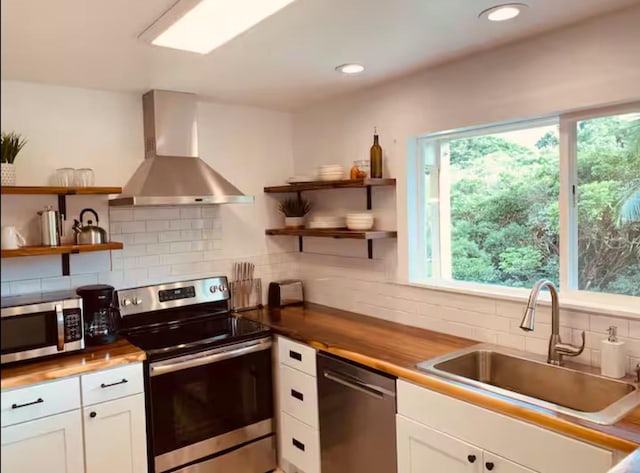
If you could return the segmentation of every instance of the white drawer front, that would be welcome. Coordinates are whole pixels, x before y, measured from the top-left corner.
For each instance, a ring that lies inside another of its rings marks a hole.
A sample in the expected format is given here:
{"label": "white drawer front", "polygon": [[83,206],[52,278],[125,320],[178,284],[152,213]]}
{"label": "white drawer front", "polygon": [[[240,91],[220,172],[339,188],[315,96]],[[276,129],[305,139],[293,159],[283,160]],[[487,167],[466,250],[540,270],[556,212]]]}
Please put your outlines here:
{"label": "white drawer front", "polygon": [[314,428],[318,428],[318,404],[316,378],[296,370],[284,365],[280,365],[280,380],[279,384],[280,390],[281,409],[301,421]]}
{"label": "white drawer front", "polygon": [[319,431],[308,426],[285,413],[282,413],[282,454],[283,458],[298,468],[306,473],[320,473],[320,452]]}
{"label": "white drawer front", "polygon": [[1,423],[3,427],[75,409],[80,408],[80,386],[78,377],[74,377],[33,385],[2,392],[1,401]]}
{"label": "white drawer front", "polygon": [[304,344],[299,343],[283,337],[278,337],[278,346],[279,362],[301,371],[315,377],[316,375],[316,351],[312,348]]}
{"label": "white drawer front", "polygon": [[130,395],[140,393],[144,391],[144,383],[143,378],[142,363],[133,363],[115,368],[103,370],[93,373],[81,376],[82,394],[83,405],[90,405],[119,398]]}
{"label": "white drawer front", "polygon": [[533,470],[548,473],[578,472],[583,473],[603,473],[609,470],[613,462],[612,452],[556,433],[548,430],[430,390],[399,379],[397,385],[397,409],[399,414],[508,459]]}

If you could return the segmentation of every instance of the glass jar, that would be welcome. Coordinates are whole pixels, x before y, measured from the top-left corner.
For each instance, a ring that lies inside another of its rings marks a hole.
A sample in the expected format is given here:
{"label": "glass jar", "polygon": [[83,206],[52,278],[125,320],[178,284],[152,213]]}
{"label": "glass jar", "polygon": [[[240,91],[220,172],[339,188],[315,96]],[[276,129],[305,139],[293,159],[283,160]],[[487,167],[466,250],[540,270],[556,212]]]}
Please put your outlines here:
{"label": "glass jar", "polygon": [[92,169],[88,168],[81,168],[75,170],[75,186],[80,187],[90,187],[94,185],[94,173]]}
{"label": "glass jar", "polygon": [[364,159],[360,159],[358,160],[354,160],[354,161],[353,165],[357,167],[360,172],[363,172],[367,174],[363,177],[365,178],[370,176],[370,160]]}
{"label": "glass jar", "polygon": [[75,174],[75,170],[72,168],[58,168],[55,172],[54,181],[56,186],[65,187],[70,187],[74,185]]}

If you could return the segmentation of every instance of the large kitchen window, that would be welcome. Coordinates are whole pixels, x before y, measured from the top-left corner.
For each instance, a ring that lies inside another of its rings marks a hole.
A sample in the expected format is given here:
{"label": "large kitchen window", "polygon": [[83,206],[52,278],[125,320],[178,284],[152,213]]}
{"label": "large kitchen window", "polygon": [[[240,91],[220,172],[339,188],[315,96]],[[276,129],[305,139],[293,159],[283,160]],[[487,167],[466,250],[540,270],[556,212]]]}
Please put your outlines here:
{"label": "large kitchen window", "polygon": [[[417,217],[410,220],[410,275],[413,282],[441,283],[481,288],[487,285],[514,288],[530,288],[539,278],[549,279],[558,285],[563,293],[627,296],[640,296],[640,103],[575,114],[430,135],[417,139],[415,168],[409,172],[410,209]],[[617,300],[638,303],[633,298]]]}

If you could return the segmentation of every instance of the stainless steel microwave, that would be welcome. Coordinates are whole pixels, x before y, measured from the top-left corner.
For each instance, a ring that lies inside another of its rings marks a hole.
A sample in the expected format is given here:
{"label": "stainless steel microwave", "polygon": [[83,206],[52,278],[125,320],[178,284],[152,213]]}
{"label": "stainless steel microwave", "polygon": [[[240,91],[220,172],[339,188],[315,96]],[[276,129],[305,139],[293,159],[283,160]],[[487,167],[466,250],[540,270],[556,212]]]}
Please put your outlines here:
{"label": "stainless steel microwave", "polygon": [[1,364],[44,357],[84,349],[85,345],[82,308],[82,299],[70,291],[2,298],[0,311],[1,315]]}

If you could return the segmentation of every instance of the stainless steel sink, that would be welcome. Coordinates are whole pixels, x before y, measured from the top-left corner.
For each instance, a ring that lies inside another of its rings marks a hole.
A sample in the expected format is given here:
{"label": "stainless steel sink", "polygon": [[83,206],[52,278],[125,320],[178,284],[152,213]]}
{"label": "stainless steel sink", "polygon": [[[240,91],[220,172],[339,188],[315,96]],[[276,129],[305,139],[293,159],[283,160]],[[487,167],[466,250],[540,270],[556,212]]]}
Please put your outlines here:
{"label": "stainless steel sink", "polygon": [[640,404],[640,392],[636,383],[623,380],[614,380],[597,375],[564,367],[547,364],[541,357],[485,344],[471,347],[445,356],[419,363],[418,368],[432,374],[458,382],[542,407],[570,416],[601,424],[608,425],[615,423]]}

